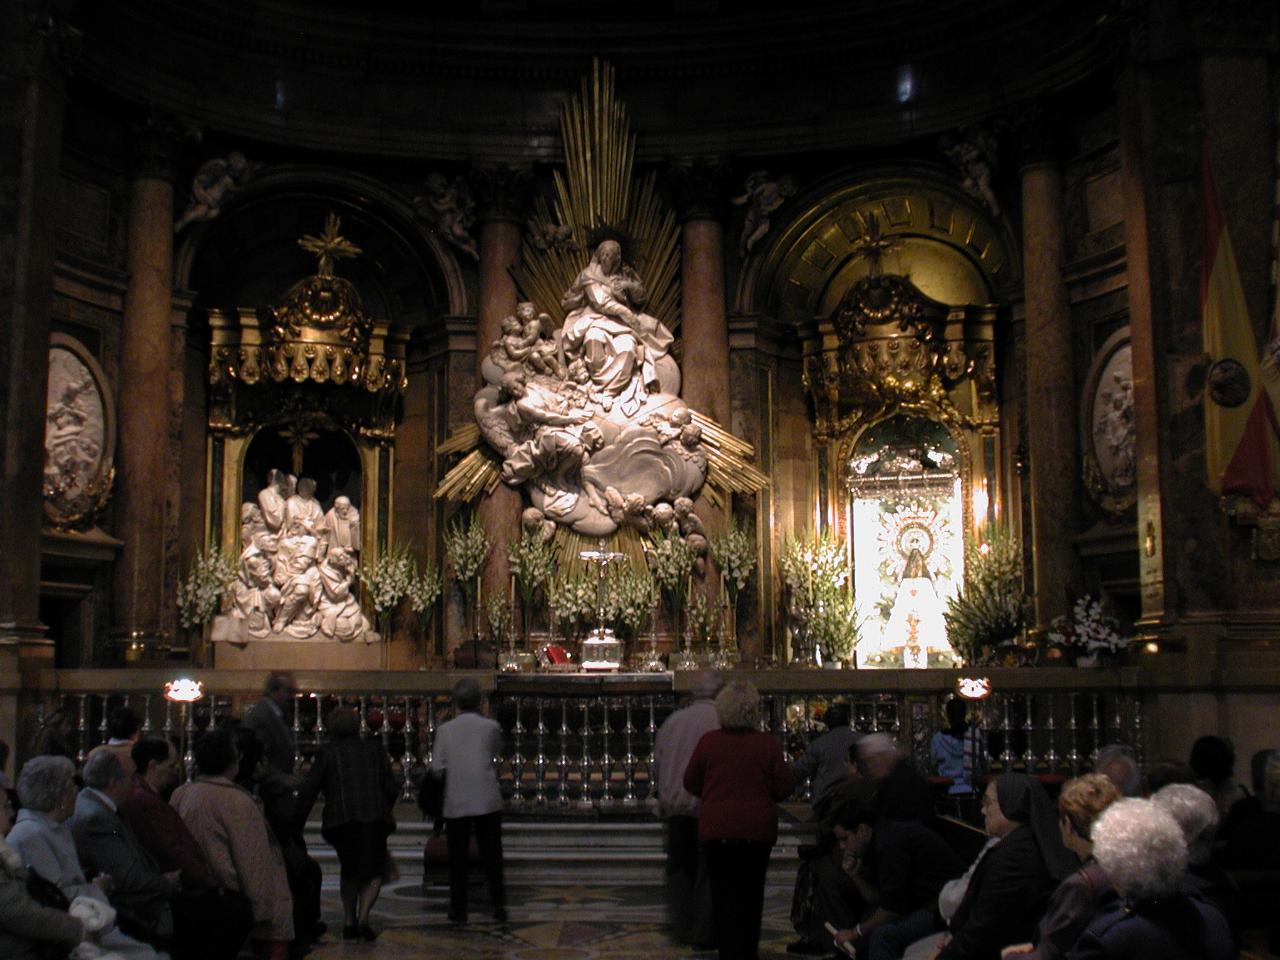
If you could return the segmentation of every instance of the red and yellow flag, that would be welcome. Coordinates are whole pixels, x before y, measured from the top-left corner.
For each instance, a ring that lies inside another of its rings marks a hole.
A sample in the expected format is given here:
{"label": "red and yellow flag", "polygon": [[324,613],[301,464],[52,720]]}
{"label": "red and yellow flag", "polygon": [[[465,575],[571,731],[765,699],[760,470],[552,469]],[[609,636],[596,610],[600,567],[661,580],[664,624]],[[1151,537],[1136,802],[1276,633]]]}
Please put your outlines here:
{"label": "red and yellow flag", "polygon": [[1216,188],[1206,136],[1202,144],[1202,257],[1201,296],[1204,348],[1210,359],[1205,394],[1206,460],[1208,485],[1214,493],[1246,495],[1264,508],[1271,502],[1276,487],[1273,469],[1273,439],[1280,436],[1269,384],[1264,384],[1260,352],[1254,336],[1225,218]]}

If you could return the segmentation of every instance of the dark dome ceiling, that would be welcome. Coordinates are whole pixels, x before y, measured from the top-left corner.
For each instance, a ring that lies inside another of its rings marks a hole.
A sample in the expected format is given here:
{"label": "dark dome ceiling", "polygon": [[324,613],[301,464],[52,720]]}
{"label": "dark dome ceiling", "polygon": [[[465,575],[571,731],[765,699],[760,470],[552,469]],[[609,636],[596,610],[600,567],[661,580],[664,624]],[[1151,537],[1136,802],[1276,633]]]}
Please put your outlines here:
{"label": "dark dome ceiling", "polygon": [[281,0],[235,3],[189,0],[104,0],[79,3],[72,19],[85,36],[80,75],[127,100],[160,108],[234,135],[318,149],[441,159],[556,159],[560,104],[599,55],[616,65],[619,91],[633,113],[642,159],[684,154],[752,155],[894,143],[964,123],[1079,81],[1107,61],[1111,44],[1106,0],[968,0],[884,0],[877,2],[670,0],[628,6],[561,0],[490,0],[477,4]]}

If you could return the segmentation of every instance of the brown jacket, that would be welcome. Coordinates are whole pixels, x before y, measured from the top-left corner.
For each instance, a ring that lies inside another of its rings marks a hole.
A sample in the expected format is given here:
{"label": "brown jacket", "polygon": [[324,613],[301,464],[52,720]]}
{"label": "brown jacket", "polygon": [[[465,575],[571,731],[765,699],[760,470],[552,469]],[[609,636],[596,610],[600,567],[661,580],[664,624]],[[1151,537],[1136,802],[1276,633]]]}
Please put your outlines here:
{"label": "brown jacket", "polygon": [[225,777],[203,777],[179,787],[170,800],[201,848],[219,885],[242,894],[251,902],[254,920],[253,939],[280,941],[293,941],[292,901],[281,852],[254,797]]}

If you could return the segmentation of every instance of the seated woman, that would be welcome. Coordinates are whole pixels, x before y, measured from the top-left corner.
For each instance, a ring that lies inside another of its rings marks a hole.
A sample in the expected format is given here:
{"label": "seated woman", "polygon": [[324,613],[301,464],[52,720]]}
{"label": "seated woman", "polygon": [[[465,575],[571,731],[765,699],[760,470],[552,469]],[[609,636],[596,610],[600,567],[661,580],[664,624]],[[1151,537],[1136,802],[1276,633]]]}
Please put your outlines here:
{"label": "seated woman", "polygon": [[1200,787],[1189,784],[1169,784],[1154,793],[1150,799],[1173,817],[1183,831],[1188,850],[1188,868],[1183,880],[1183,889],[1208,901],[1218,908],[1239,940],[1242,899],[1240,887],[1232,877],[1213,857],[1219,821],[1218,808],[1213,798]]}
{"label": "seated woman", "polygon": [[14,814],[6,791],[0,794],[0,955],[9,960],[41,960],[51,951],[70,952],[85,939],[85,930],[80,921],[66,912],[37,903],[27,891],[28,871],[23,867],[21,854],[3,839],[9,834]]}
{"label": "seated woman", "polygon": [[1168,813],[1149,800],[1123,799],[1106,810],[1093,827],[1094,855],[1122,899],[1093,919],[1069,956],[1074,960],[1229,960],[1238,954],[1224,916],[1208,902],[1181,890],[1188,852],[1182,829]]}
{"label": "seated woman", "polygon": [[939,960],[995,960],[1006,945],[1030,940],[1053,887],[1079,864],[1063,845],[1053,805],[1039,782],[1021,773],[1004,773],[990,783],[984,794],[982,807],[986,831],[999,841],[985,850],[976,866],[964,895],[950,921],[950,936],[944,940],[936,955]]}
{"label": "seated woman", "polygon": [[1102,774],[1088,774],[1068,781],[1063,787],[1058,800],[1059,822],[1064,845],[1082,861],[1082,866],[1066,878],[1052,894],[1047,910],[1039,925],[1035,942],[1004,948],[1002,959],[1021,957],[1031,960],[1059,960],[1065,958],[1095,914],[1115,900],[1116,894],[1107,876],[1092,855],[1091,828],[1104,810],[1122,797],[1112,779]]}
{"label": "seated woman", "polygon": [[[77,794],[74,763],[62,756],[39,756],[27,761],[20,772],[17,791],[22,806],[7,838],[8,845],[18,852],[27,868],[58,888],[68,901],[84,896],[107,905],[111,888],[111,877],[99,876],[92,882],[87,881],[76,851],[74,840],[66,822],[74,812]],[[154,948],[125,934],[113,925],[97,939],[103,947],[129,960],[153,960],[158,956]]]}
{"label": "seated woman", "polygon": [[175,790],[171,802],[201,847],[220,886],[243,894],[251,903],[254,925],[250,936],[259,955],[270,960],[284,960],[294,936],[292,899],[281,852],[253,796],[232,781],[240,765],[231,731],[216,728],[205,733],[194,747],[197,778]]}

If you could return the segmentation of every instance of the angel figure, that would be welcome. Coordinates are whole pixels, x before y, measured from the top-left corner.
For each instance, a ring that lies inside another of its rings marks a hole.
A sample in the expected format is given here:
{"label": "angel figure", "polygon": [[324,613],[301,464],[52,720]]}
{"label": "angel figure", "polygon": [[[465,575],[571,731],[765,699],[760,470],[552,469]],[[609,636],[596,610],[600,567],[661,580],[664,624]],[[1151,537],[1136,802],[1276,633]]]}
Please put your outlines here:
{"label": "angel figure", "polygon": [[447,241],[478,260],[478,253],[475,241],[470,234],[470,229],[475,221],[475,204],[465,179],[459,176],[450,181],[442,173],[429,174],[424,183],[425,192],[415,197],[413,203],[420,216],[431,222]]}
{"label": "angel figure", "polygon": [[245,186],[261,167],[261,163],[251,163],[240,151],[233,151],[224,158],[211,158],[200,165],[193,179],[189,202],[183,214],[174,227],[174,233],[181,232],[186,226],[199,221],[210,221],[218,217],[226,203]]}
{"label": "angel figure", "polygon": [[1002,209],[991,185],[997,160],[997,144],[994,136],[980,127],[974,126],[963,129],[959,135],[945,134],[939,140],[939,148],[954,164],[960,173],[964,190],[976,199],[985,204],[994,216],[999,216]]}
{"label": "angel figure", "polygon": [[771,214],[796,192],[796,184],[791,176],[783,176],[773,180],[767,170],[757,170],[748,175],[744,183],[745,193],[732,199],[733,204],[747,207],[739,245],[739,259],[746,259],[756,245],[769,231]]}

